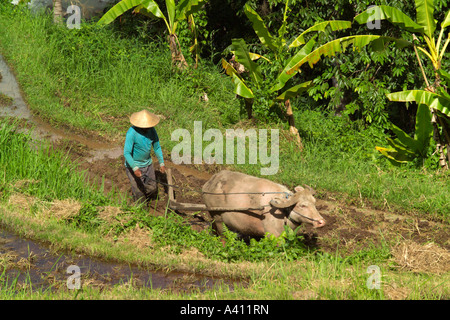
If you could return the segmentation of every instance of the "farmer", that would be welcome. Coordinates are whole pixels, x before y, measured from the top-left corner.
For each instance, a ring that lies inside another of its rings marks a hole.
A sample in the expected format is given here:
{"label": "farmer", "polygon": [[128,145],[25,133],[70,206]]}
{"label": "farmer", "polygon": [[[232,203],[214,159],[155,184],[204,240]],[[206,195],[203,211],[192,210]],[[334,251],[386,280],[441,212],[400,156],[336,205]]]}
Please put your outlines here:
{"label": "farmer", "polygon": [[124,152],[126,173],[130,181],[134,200],[136,202],[145,202],[148,206],[148,201],[157,195],[157,186],[154,167],[151,156],[152,146],[159,163],[161,173],[165,173],[165,169],[162,151],[160,145],[158,136],[154,127],[159,123],[159,117],[156,115],[145,110],[131,114],[130,121],[132,125],[127,132],[124,148]]}

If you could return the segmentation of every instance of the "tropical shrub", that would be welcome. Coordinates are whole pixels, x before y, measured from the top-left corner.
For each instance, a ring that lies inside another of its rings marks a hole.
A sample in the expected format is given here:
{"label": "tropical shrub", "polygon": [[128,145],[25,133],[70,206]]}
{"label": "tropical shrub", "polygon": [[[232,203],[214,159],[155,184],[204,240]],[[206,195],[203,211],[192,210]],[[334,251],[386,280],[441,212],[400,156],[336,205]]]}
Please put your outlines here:
{"label": "tropical shrub", "polygon": [[[187,66],[186,60],[181,50],[177,34],[177,28],[180,21],[188,19],[191,30],[196,35],[196,29],[193,14],[199,10],[203,4],[203,0],[182,0],[177,3],[173,0],[166,0],[165,2],[167,13],[165,16],[155,0],[122,0],[105,13],[97,23],[101,25],[109,24],[124,13],[134,7],[134,12],[143,14],[155,18],[163,20],[169,33],[168,37],[168,41],[173,63],[178,65],[179,68],[183,68]],[[190,49],[197,54],[197,37],[194,35],[194,44]],[[196,56],[196,61],[198,60]]]}
{"label": "tropical shrub", "polygon": [[[416,22],[397,8],[385,5],[372,7],[354,18],[359,23],[368,23],[375,20],[387,20],[393,24],[410,33],[416,58],[424,79],[424,90],[409,90],[388,94],[389,100],[393,101],[416,102],[419,106],[423,104],[427,105],[431,114],[430,118],[434,131],[433,136],[436,142],[436,151],[440,154],[439,165],[448,169],[450,161],[450,97],[445,86],[441,82],[441,76],[448,80],[448,74],[442,68],[444,55],[450,42],[450,33],[446,40],[443,36],[445,28],[450,26],[450,9],[445,15],[445,19],[440,23],[441,29],[437,39],[435,38],[436,24],[434,17],[434,1],[415,0],[416,10]],[[423,150],[419,152],[417,146],[409,145],[415,152],[405,157],[406,153],[399,144],[395,144],[390,146],[395,148],[398,159],[405,161],[412,160],[412,155],[423,156]],[[430,83],[418,52],[425,55],[431,63],[435,82]],[[377,149],[387,156],[388,154],[385,149]],[[415,35],[419,34],[420,39]]]}

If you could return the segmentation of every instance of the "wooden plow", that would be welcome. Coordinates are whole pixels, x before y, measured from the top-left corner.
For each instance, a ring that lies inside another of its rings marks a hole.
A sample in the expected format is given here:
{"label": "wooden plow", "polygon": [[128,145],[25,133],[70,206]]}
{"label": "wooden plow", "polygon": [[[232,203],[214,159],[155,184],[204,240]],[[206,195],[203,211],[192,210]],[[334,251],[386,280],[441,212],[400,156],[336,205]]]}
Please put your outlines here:
{"label": "wooden plow", "polygon": [[168,203],[169,208],[173,210],[190,211],[241,211],[258,210],[262,210],[263,208],[262,206],[253,208],[251,207],[208,207],[204,204],[198,204],[177,202],[174,195],[172,174],[170,168],[166,168],[167,175],[168,191],[169,205]]}

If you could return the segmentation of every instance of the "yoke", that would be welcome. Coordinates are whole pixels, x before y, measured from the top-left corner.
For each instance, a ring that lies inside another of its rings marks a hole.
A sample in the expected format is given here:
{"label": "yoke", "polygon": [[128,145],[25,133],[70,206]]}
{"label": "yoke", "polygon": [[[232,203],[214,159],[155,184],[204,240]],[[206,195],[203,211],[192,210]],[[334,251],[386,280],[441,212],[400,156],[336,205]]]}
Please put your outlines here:
{"label": "yoke", "polygon": [[169,208],[173,210],[194,211],[240,211],[259,210],[263,210],[264,208],[263,206],[255,207],[207,207],[206,204],[201,204],[185,203],[177,202],[175,199],[172,181],[172,177],[171,168],[166,168],[167,175],[168,189],[169,205],[168,203]]}

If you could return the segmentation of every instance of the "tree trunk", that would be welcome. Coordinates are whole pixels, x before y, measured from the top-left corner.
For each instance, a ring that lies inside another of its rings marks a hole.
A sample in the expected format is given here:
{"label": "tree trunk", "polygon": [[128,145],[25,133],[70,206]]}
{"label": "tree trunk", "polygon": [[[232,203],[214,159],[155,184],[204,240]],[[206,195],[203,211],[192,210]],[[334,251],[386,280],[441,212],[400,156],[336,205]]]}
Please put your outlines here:
{"label": "tree trunk", "polygon": [[292,135],[293,134],[295,138],[300,151],[303,151],[303,146],[298,130],[295,125],[295,119],[293,114],[292,109],[290,102],[290,100],[286,100],[285,103],[286,110],[286,114],[288,119],[288,123],[290,127],[290,131]]}
{"label": "tree trunk", "polygon": [[171,52],[172,62],[175,66],[175,63],[179,69],[183,69],[187,67],[188,67],[188,65],[186,61],[184,56],[179,48],[179,43],[176,34],[170,34],[169,37],[169,47]]}
{"label": "tree trunk", "polygon": [[[438,152],[439,156],[439,165],[443,168],[448,169],[448,164],[445,158],[446,158],[443,150],[445,145],[445,143],[442,138],[440,133],[439,132],[438,121],[438,117],[435,113],[433,109],[431,109],[432,116],[432,120],[431,120],[433,127],[433,138],[436,142],[436,152]],[[445,131],[445,126],[443,129],[444,133]]]}
{"label": "tree trunk", "polygon": [[249,120],[253,119],[252,109],[253,103],[253,99],[244,98],[245,108],[247,112],[247,115]]}
{"label": "tree trunk", "polygon": [[63,20],[62,4],[62,0],[53,0],[53,19],[54,23],[58,24],[62,24]]}
{"label": "tree trunk", "polygon": [[[442,128],[443,141],[441,142],[444,144],[447,150],[447,159],[445,159],[445,155],[444,154],[442,150],[442,155],[444,159],[444,163],[441,163],[441,166],[447,168],[445,169],[449,169],[450,163],[450,135],[448,126],[444,119],[437,117],[439,123]],[[442,148],[443,149],[444,145]]]}

